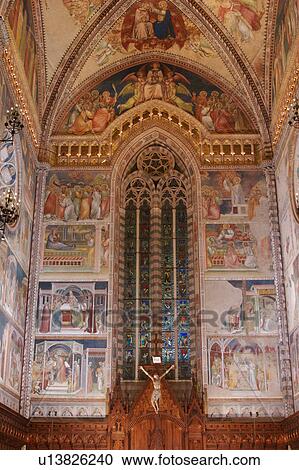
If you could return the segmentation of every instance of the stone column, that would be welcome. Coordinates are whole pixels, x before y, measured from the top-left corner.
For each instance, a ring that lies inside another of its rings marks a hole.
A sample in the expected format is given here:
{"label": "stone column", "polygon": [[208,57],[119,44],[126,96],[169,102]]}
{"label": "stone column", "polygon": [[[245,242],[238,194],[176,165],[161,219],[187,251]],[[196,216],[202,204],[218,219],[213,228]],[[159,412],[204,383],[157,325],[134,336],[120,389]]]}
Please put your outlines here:
{"label": "stone column", "polygon": [[294,402],[292,382],[290,353],[288,329],[287,315],[285,293],[283,267],[281,247],[281,242],[277,198],[275,171],[272,162],[263,162],[263,168],[266,179],[269,205],[269,213],[271,232],[271,242],[274,273],[274,280],[276,292],[277,311],[278,317],[279,345],[279,355],[281,374],[281,385],[285,408],[285,415],[287,416],[294,413]]}
{"label": "stone column", "polygon": [[[111,383],[114,383],[120,370],[123,366],[124,348],[124,328],[128,320],[127,316],[124,312],[124,267],[125,237],[125,209],[121,206],[119,209],[119,214],[115,214],[112,240],[114,241],[111,245],[113,253],[113,264],[111,269],[113,269],[113,287],[110,286],[112,298],[111,300],[112,310],[112,321],[110,322],[112,327],[112,338],[113,344],[112,348],[113,366],[112,379]],[[118,203],[120,206],[120,197],[117,198]],[[116,212],[116,203],[114,209]]]}
{"label": "stone column", "polygon": [[[199,342],[199,338],[197,338],[197,316],[199,292],[199,288],[200,284],[199,279],[198,256],[198,237],[197,239],[198,230],[194,234],[195,223],[194,214],[198,206],[188,205],[187,210],[187,219],[188,241],[188,256],[189,260],[188,265],[189,300],[190,332],[190,338],[191,348],[190,352],[191,372],[196,374],[197,358],[200,362],[200,372],[202,372],[201,349],[199,355],[197,352],[197,342]],[[188,188],[190,192],[192,190]],[[197,281],[197,285],[195,285]]]}
{"label": "stone column", "polygon": [[38,303],[39,279],[43,238],[43,213],[45,193],[46,179],[49,169],[49,165],[37,163],[36,178],[35,199],[31,249],[31,255],[29,277],[29,284],[27,302],[25,330],[24,353],[22,376],[21,396],[20,407],[20,413],[28,418],[30,414],[32,365],[33,361],[34,349],[35,331],[36,315]]}
{"label": "stone column", "polygon": [[[162,346],[162,314],[161,301],[162,297],[161,280],[161,211],[159,197],[156,191],[153,195],[151,211],[150,248],[150,283],[151,289],[150,296],[152,300],[151,303],[152,318],[151,339],[151,355],[155,355],[156,351],[155,352],[156,347],[159,355],[163,353],[161,352]],[[156,344],[153,343],[156,338],[157,340]]]}
{"label": "stone column", "polygon": [[136,299],[135,308],[136,314],[135,319],[136,323],[135,328],[135,359],[136,357],[135,366],[135,380],[138,380],[138,373],[140,357],[140,297],[140,239],[140,208],[141,207],[137,206],[136,211],[136,261],[135,268],[136,276],[135,299]]}

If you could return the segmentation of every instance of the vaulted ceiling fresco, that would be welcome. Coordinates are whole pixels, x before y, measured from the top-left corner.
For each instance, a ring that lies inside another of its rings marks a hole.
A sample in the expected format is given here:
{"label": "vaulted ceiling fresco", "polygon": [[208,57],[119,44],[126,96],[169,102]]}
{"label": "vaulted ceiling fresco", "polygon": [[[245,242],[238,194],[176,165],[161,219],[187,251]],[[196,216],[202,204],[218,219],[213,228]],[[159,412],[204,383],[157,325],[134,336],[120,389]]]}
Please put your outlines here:
{"label": "vaulted ceiling fresco", "polygon": [[[23,0],[13,2],[6,0],[10,13],[9,27],[20,50],[32,95],[37,100],[36,80],[39,75],[45,82],[40,88],[39,104],[42,123],[49,135],[70,109],[77,105],[85,94],[97,89],[97,84],[102,83],[129,67],[135,67],[135,73],[143,64],[157,62],[194,72],[198,76],[199,84],[203,81],[213,83],[220,94],[228,96],[228,100],[234,102],[236,97],[243,97],[244,108],[250,109],[265,140],[269,140],[271,119],[270,115],[271,107],[279,101],[276,97],[286,88],[281,86],[289,74],[289,62],[296,59],[295,35],[299,25],[298,0],[176,0],[171,2],[166,0],[44,0],[32,2],[33,18],[28,13]],[[40,44],[34,43],[22,34],[23,29],[18,18],[30,24],[31,31],[34,24]],[[191,115],[195,113],[194,102],[188,97],[192,107]],[[29,62],[27,49],[34,51]],[[246,128],[256,128],[252,120],[251,126],[247,121]],[[195,92],[194,86],[188,92]]]}
{"label": "vaulted ceiling fresco", "polygon": [[61,59],[68,48],[87,20],[104,1],[98,2],[81,0],[77,1],[71,0],[41,0],[42,12],[44,22],[45,34],[46,59],[47,77],[49,82],[54,74]]}
{"label": "vaulted ceiling fresco", "polygon": [[[165,3],[165,7],[169,13],[169,25],[160,25],[162,21],[158,21],[158,0],[152,0],[152,5],[147,1],[140,2],[138,9],[138,4],[133,5],[121,19],[116,22],[110,32],[101,39],[82,69],[76,81],[77,86],[90,75],[95,74],[105,66],[117,61],[132,57],[142,56],[143,53],[158,52],[180,57],[186,60],[198,63],[210,70],[216,71],[221,69],[223,77],[229,81],[233,82],[233,76],[214,48],[201,31],[195,24],[172,5]],[[142,23],[142,15],[151,19],[148,25]],[[154,13],[149,12],[148,8],[152,8]]]}
{"label": "vaulted ceiling fresco", "polygon": [[252,64],[260,79],[263,77],[264,47],[265,49],[264,39],[266,32],[268,13],[267,9],[269,2],[266,0],[239,0],[235,1],[227,0],[204,0],[204,2],[211,10],[228,31],[230,37],[234,39],[244,52],[250,63]]}
{"label": "vaulted ceiling fresco", "polygon": [[[215,72],[221,70],[223,75],[227,80],[234,81],[232,74],[200,29],[175,6],[169,2],[157,0],[143,0],[133,4],[123,15],[115,15],[116,20],[109,29],[109,32],[95,41],[94,46],[78,74],[75,84],[79,85],[90,76],[99,72],[103,67],[123,59],[147,52],[166,52],[173,55],[177,55],[185,59],[199,62]],[[89,19],[102,6],[104,2],[79,1],[61,1],[58,11],[54,4],[51,9],[48,1],[44,11],[46,26],[47,62],[47,74],[49,82],[63,54],[62,44],[66,47]],[[160,20],[166,12],[168,19],[169,27]],[[61,13],[60,18],[57,22],[57,12]],[[61,35],[62,27],[64,32],[62,40]]]}
{"label": "vaulted ceiling fresco", "polygon": [[[95,48],[80,75],[78,81],[85,79],[104,65],[136,53],[154,50],[170,51],[190,59],[199,61],[206,64],[210,68],[219,71],[219,65],[224,70],[224,74],[232,79],[231,75],[199,27],[194,24],[179,8],[170,2],[158,0],[142,0],[133,4],[111,27],[108,34],[98,40]],[[214,21],[221,23],[232,42],[236,42],[260,78],[263,79],[263,65],[265,45],[264,38],[266,33],[267,15],[267,0],[211,0],[203,2],[207,7]],[[47,70],[48,80],[51,79],[65,51],[79,32],[101,9],[105,2],[104,0],[42,0],[45,25],[45,31],[47,54]],[[162,31],[160,25],[165,11],[167,12],[172,31]]]}

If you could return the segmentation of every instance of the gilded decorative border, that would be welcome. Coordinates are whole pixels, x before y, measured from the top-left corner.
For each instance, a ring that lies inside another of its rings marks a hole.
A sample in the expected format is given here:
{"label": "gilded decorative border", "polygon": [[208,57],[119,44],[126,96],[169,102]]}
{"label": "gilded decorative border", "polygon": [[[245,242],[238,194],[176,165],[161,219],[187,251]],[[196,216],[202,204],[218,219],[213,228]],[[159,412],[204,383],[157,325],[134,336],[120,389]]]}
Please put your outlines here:
{"label": "gilded decorative border", "polygon": [[295,220],[299,223],[299,211],[296,203],[296,188],[299,193],[299,189],[295,187],[295,182],[294,180],[295,172],[296,154],[297,144],[299,149],[299,132],[295,129],[293,139],[291,144],[290,153],[291,156],[289,162],[289,169],[288,167],[289,178],[291,182],[290,189],[290,196],[292,209]]}

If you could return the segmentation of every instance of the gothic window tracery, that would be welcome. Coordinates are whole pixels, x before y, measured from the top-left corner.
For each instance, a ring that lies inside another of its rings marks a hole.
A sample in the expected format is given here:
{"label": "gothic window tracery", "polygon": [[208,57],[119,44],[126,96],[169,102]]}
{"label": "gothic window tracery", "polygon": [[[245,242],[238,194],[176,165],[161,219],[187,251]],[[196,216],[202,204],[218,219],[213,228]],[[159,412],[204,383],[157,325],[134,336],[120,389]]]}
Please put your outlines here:
{"label": "gothic window tracery", "polygon": [[[125,180],[124,203],[125,214],[124,245],[124,279],[123,302],[124,308],[123,347],[123,378],[128,380],[137,379],[139,365],[150,364],[151,356],[156,354],[153,331],[157,331],[158,324],[162,349],[161,353],[163,364],[176,364],[174,379],[190,379],[190,324],[188,254],[188,224],[186,179],[171,153],[157,146],[153,146],[140,154],[135,165]],[[153,313],[157,304],[159,318]]]}
{"label": "gothic window tracery", "polygon": [[176,378],[183,379],[190,377],[190,331],[188,277],[188,221],[186,205],[187,201],[186,190],[181,174],[171,174],[164,183],[161,193],[162,205],[161,223],[162,227],[161,234],[162,243],[161,262],[162,292],[162,308],[163,312],[162,325],[162,362],[176,365]]}

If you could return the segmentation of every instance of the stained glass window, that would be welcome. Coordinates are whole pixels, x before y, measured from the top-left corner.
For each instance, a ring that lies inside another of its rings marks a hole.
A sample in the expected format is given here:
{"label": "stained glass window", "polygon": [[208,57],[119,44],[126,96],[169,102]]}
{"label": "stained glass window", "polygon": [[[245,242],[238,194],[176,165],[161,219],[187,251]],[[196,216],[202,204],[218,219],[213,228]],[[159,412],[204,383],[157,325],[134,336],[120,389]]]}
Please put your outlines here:
{"label": "stained glass window", "polygon": [[177,295],[177,312],[178,350],[178,366],[179,378],[183,379],[190,378],[191,374],[190,365],[190,319],[189,296],[189,289],[188,256],[188,241],[187,218],[187,210],[185,204],[180,200],[176,210],[176,263]]}
{"label": "stained glass window", "polygon": [[140,212],[140,257],[139,255],[140,262],[139,271],[140,275],[139,306],[139,364],[150,364],[150,358],[151,328],[152,328],[150,302],[150,225],[150,208],[148,203],[144,202],[141,207]]}
{"label": "stained glass window", "polygon": [[187,213],[185,199],[185,189],[179,180],[175,179],[171,179],[165,186],[163,193],[163,201],[161,220],[161,268],[162,290],[162,361],[166,364],[175,364],[176,368],[176,378],[181,379],[189,379],[191,374],[190,365],[190,322],[189,299],[188,276],[188,238]]}
{"label": "stained glass window", "polygon": [[150,360],[151,322],[150,293],[150,264],[149,260],[150,252],[150,196],[148,187],[146,181],[140,177],[131,178],[127,187],[126,196],[125,227],[125,237],[124,241],[125,245],[124,256],[124,365],[123,378],[131,380],[138,377],[138,368],[139,364],[147,364]]}
{"label": "stained glass window", "polygon": [[135,351],[136,339],[136,325],[135,321],[136,313],[136,235],[136,206],[133,201],[130,201],[126,209],[125,220],[125,241],[124,264],[124,346],[124,370],[123,375],[125,379],[130,379],[134,378],[134,374],[136,361]]}
{"label": "stained glass window", "polygon": [[[125,198],[124,274],[124,303],[125,319],[123,328],[124,360],[123,378],[129,380],[139,379],[138,372],[139,365],[150,364],[152,356],[155,352],[152,337],[153,330],[158,331],[161,323],[162,362],[166,365],[175,364],[175,370],[168,378],[189,379],[191,375],[190,360],[190,320],[188,254],[188,225],[186,189],[183,176],[175,167],[175,161],[171,155],[162,155],[155,149],[149,152],[145,151],[138,157],[137,166],[128,177]],[[160,310],[154,324],[151,307],[155,304]],[[155,218],[151,217],[151,203],[155,200],[155,208],[161,208],[161,212],[154,210]],[[160,279],[160,284],[151,290],[151,279]],[[153,242],[155,253],[151,252],[151,242]],[[155,292],[155,298],[151,298],[151,292]]]}

